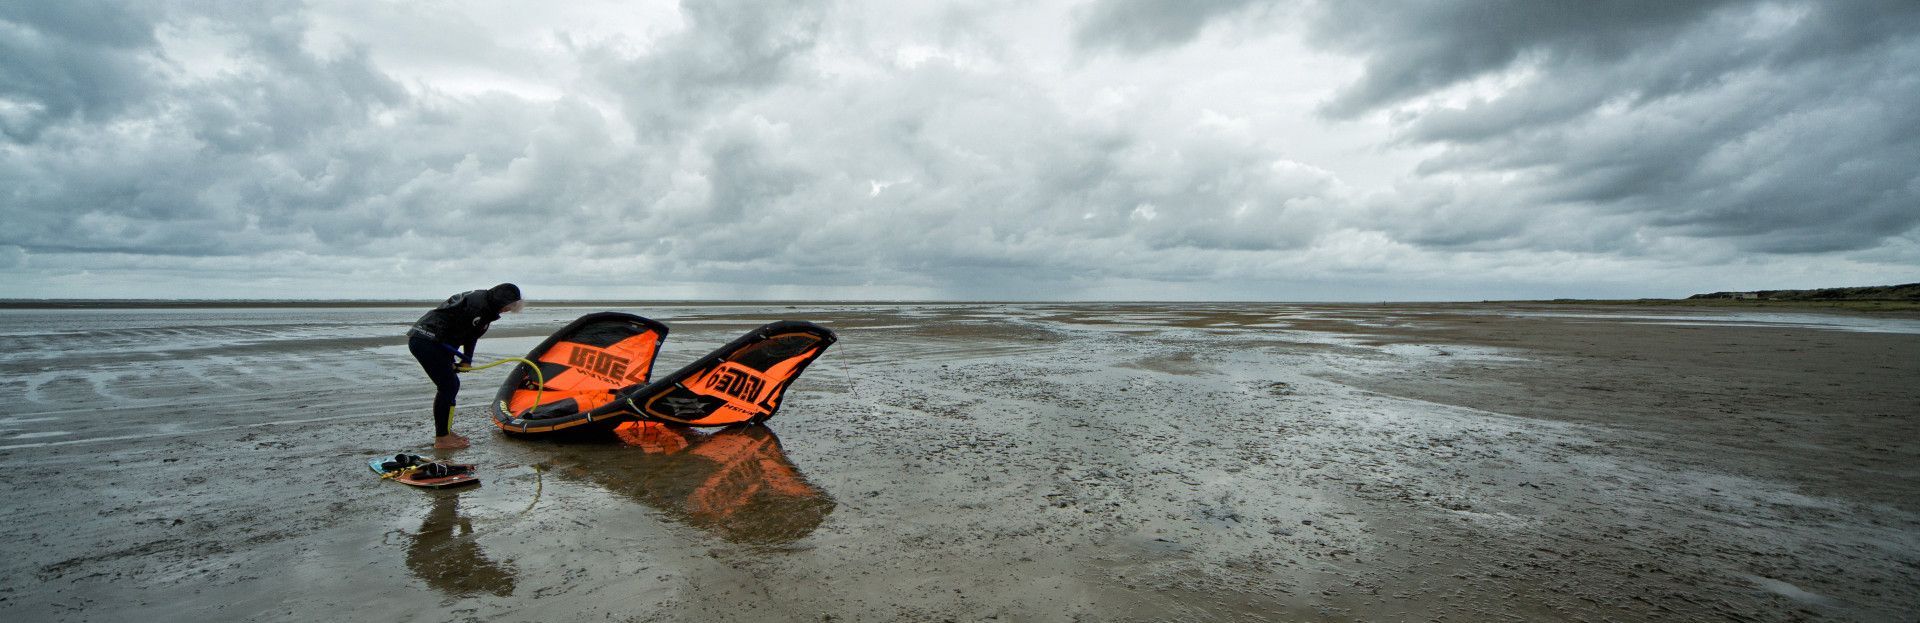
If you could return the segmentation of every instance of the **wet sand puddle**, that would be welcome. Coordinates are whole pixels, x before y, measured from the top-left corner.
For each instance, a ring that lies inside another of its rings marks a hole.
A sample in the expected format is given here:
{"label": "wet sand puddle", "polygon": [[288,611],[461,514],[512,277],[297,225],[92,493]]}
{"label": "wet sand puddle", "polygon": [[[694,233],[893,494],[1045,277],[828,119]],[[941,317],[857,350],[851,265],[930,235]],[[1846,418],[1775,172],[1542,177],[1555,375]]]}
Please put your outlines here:
{"label": "wet sand puddle", "polygon": [[[1907,420],[1877,415],[1917,391],[1892,384],[1910,364],[1833,366],[1801,396],[1727,413],[1682,399],[1707,387],[1733,391],[1751,380],[1725,357],[1761,357],[1762,345],[1727,346],[1732,330],[1861,355],[1916,346],[1914,335],[1849,333],[1812,326],[1679,326],[1516,315],[1485,307],[1254,305],[711,305],[635,310],[674,327],[655,369],[671,370],[760,323],[785,317],[822,321],[843,339],[795,385],[783,412],[766,426],[710,432],[637,424],[596,440],[512,440],[484,430],[478,407],[499,377],[469,375],[457,424],[477,445],[449,456],[480,465],[485,485],[464,491],[420,492],[372,479],[364,458],[423,446],[427,387],[397,338],[412,310],[333,310],[316,323],[286,322],[280,312],[126,312],[79,322],[19,314],[2,317],[0,460],[23,484],[3,508],[20,530],[0,538],[0,616],[12,620],[416,618],[431,620],[1599,620],[1603,619],[1898,620],[1920,607],[1914,454]],[[507,319],[482,344],[482,354],[517,355],[584,309],[558,308]],[[1577,389],[1552,373],[1671,397],[1625,403],[1613,392]],[[1636,340],[1701,357],[1670,362]],[[1668,421],[1740,431],[1714,439]],[[1827,437],[1798,435],[1793,422],[1818,422]],[[1804,402],[1824,402],[1837,420],[1816,420]],[[1852,467],[1801,470],[1801,459]],[[1781,419],[1784,430],[1752,425],[1754,417]],[[1878,483],[1847,488],[1846,471]]]}

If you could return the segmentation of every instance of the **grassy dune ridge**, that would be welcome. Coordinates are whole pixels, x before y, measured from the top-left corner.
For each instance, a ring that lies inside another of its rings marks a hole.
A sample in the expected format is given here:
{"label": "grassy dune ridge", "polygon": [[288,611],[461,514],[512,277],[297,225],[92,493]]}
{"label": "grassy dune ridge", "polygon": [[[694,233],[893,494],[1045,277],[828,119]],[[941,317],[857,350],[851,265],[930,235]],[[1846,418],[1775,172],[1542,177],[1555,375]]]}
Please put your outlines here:
{"label": "grassy dune ridge", "polygon": [[1899,285],[1788,290],[1764,290],[1740,292],[1719,292],[1696,294],[1684,299],[1622,299],[1604,300],[1582,299],[1558,299],[1537,302],[1559,304],[1671,306],[1742,308],[1840,309],[1873,312],[1891,312],[1920,311],[1920,282]]}

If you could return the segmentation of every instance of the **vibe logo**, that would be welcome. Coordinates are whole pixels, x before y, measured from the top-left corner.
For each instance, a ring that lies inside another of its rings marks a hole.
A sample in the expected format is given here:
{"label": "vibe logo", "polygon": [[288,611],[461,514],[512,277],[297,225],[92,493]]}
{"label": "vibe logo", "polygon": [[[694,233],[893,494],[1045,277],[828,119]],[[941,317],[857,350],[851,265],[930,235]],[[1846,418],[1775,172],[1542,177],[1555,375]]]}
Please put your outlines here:
{"label": "vibe logo", "polygon": [[718,369],[708,376],[705,383],[707,388],[749,403],[757,402],[765,383],[763,379],[756,377],[741,369],[728,365]]}
{"label": "vibe logo", "polygon": [[617,382],[626,376],[630,360],[598,350],[575,345],[570,354],[568,364],[577,370],[581,370],[608,380]]}

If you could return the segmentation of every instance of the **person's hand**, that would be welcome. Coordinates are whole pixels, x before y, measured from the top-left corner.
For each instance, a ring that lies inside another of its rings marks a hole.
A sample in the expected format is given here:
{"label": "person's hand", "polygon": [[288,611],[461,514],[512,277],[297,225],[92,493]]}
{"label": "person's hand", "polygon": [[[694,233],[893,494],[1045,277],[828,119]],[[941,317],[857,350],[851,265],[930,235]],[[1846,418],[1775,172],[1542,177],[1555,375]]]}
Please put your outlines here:
{"label": "person's hand", "polygon": [[469,364],[455,364],[454,368],[457,373],[464,373],[473,370]]}

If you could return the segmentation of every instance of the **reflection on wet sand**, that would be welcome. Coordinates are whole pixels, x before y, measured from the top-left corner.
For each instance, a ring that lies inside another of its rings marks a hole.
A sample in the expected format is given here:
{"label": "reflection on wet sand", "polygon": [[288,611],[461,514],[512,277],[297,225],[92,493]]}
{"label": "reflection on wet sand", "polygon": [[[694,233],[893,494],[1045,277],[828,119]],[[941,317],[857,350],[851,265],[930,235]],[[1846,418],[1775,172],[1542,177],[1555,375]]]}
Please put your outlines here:
{"label": "reflection on wet sand", "polygon": [[613,431],[621,443],[633,449],[626,460],[592,462],[567,471],[612,491],[631,497],[678,520],[712,532],[731,542],[758,544],[784,544],[803,538],[817,528],[837,504],[805,479],[787,458],[772,430],[762,426],[735,427],[711,432],[650,422],[628,422]]}
{"label": "reflection on wet sand", "polygon": [[501,596],[511,596],[516,585],[512,565],[497,563],[487,558],[474,537],[471,521],[458,512],[459,496],[452,492],[439,492],[432,495],[432,505],[406,551],[405,562],[410,571],[434,589],[451,596],[462,597],[485,593]]}

